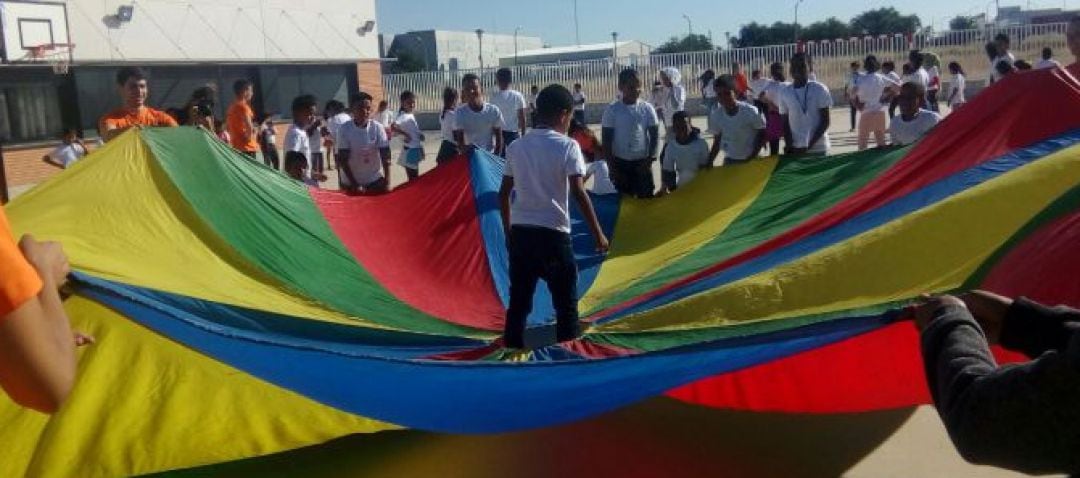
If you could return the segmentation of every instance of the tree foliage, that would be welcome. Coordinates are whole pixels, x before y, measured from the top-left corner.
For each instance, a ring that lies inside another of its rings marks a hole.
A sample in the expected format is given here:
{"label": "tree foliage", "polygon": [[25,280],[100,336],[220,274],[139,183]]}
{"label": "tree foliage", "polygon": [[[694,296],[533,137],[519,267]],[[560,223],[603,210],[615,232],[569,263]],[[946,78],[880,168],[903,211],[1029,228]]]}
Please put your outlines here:
{"label": "tree foliage", "polygon": [[949,29],[953,31],[964,30],[970,30],[978,28],[977,23],[973,17],[957,16],[949,21]]}
{"label": "tree foliage", "polygon": [[921,22],[917,15],[902,15],[894,7],[886,7],[864,12],[854,17],[850,22],[850,26],[855,33],[860,34],[878,35],[900,33],[914,33],[920,28]]}
{"label": "tree foliage", "polygon": [[[922,23],[916,15],[903,15],[894,8],[888,7],[864,12],[854,17],[848,23],[833,16],[826,20],[799,27],[798,39],[813,41],[830,39],[847,38],[855,36],[919,32]],[[796,36],[796,24],[779,22],[768,25],[752,22],[741,26],[737,36],[730,39],[731,47],[749,47],[792,43]]]}
{"label": "tree foliage", "polygon": [[659,54],[670,53],[694,52],[701,51],[712,50],[714,46],[708,36],[700,34],[685,35],[681,38],[677,37],[673,37],[653,50],[653,53]]}

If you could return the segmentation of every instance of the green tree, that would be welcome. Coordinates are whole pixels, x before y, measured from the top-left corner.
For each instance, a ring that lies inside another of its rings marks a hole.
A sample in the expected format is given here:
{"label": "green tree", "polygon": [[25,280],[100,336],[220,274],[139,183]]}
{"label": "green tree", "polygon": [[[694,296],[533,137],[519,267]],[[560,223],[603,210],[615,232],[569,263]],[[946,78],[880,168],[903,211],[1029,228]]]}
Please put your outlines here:
{"label": "green tree", "polygon": [[900,33],[915,33],[922,24],[917,15],[902,15],[894,7],[886,7],[864,12],[854,17],[850,23],[851,30],[856,34],[878,35]]}
{"label": "green tree", "polygon": [[949,29],[954,31],[963,30],[971,30],[978,28],[977,23],[973,17],[957,16],[949,21]]}
{"label": "green tree", "polygon": [[848,24],[834,17],[831,17],[824,21],[814,23],[801,30],[799,35],[800,39],[816,41],[819,40],[845,38],[852,36],[852,31]]}
{"label": "green tree", "polygon": [[766,25],[752,22],[741,27],[737,36],[731,38],[730,43],[733,48],[739,48],[791,43],[795,35],[795,25],[792,23],[777,22],[771,25]]}
{"label": "green tree", "polygon": [[652,51],[656,54],[694,52],[711,50],[715,47],[706,35],[696,34],[691,35],[687,35],[681,38],[673,37]]}

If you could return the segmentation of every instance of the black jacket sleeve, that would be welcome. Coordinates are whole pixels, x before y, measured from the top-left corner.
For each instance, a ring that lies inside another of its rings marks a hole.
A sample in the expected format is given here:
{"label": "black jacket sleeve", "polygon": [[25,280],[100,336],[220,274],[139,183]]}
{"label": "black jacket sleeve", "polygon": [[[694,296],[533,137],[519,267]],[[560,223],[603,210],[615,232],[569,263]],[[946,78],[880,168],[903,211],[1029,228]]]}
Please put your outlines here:
{"label": "black jacket sleeve", "polygon": [[[928,382],[935,404],[952,440],[963,458],[974,463],[987,464],[1029,473],[1080,473],[1080,334],[1074,333],[1064,338],[1065,346],[1059,349],[1049,349],[1032,362],[998,368],[982,330],[965,307],[947,306],[938,310],[935,318],[922,334],[922,349]],[[1013,333],[1025,333],[1014,329]]]}
{"label": "black jacket sleeve", "polygon": [[1004,320],[1000,341],[1002,346],[1008,349],[1021,352],[1033,358],[1051,350],[1063,350],[1067,347],[1070,337],[1080,331],[1080,311],[1065,307],[1048,307],[1024,298],[1018,298],[1009,309]]}

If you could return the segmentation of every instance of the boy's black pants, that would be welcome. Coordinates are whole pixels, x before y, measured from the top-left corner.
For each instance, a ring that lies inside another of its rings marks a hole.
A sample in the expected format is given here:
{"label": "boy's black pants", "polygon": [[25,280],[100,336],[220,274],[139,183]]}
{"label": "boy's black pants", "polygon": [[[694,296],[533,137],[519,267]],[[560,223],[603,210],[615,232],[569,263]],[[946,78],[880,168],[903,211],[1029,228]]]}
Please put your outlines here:
{"label": "boy's black pants", "polygon": [[512,348],[523,348],[526,320],[532,309],[533,297],[539,278],[547,283],[552,299],[557,321],[557,340],[561,342],[575,339],[579,334],[577,299],[577,279],[578,273],[569,234],[544,227],[515,225],[511,229],[509,247],[510,300],[504,331],[506,346]]}

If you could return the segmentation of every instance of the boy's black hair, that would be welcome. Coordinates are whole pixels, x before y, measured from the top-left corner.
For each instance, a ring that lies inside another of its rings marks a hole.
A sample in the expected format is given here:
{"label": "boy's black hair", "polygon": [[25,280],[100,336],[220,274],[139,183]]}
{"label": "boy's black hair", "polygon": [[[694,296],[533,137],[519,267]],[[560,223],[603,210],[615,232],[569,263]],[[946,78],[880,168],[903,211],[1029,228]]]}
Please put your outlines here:
{"label": "boy's black hair", "polygon": [[573,110],[574,102],[571,92],[563,86],[558,84],[552,84],[541,90],[536,99],[537,115],[538,120],[544,122],[548,122],[554,119],[559,115]]}
{"label": "boy's black hair", "polygon": [[882,69],[890,71],[894,71],[895,69],[895,62],[890,60],[882,63]]}
{"label": "boy's black hair", "polygon": [[463,86],[464,85],[469,82],[474,81],[478,81],[480,80],[479,76],[473,73],[468,73],[464,75],[463,74],[461,82]]}
{"label": "boy's black hair", "polygon": [[994,67],[996,72],[1003,75],[1013,72],[1014,68],[1012,64],[1011,64],[1006,60],[1002,60],[995,63]]}
{"label": "boy's black hair", "polygon": [[404,90],[399,96],[400,103],[404,104],[407,99],[415,99],[416,97],[415,93],[409,90]]}
{"label": "boy's black hair", "polygon": [[244,91],[249,88],[253,86],[253,82],[247,79],[239,79],[234,82],[233,87],[233,91],[235,95],[240,95]]}
{"label": "boy's black hair", "polygon": [[284,167],[286,171],[295,166],[301,166],[301,170],[307,169],[307,161],[305,157],[301,154],[290,154],[286,155]]}
{"label": "boy's black hair", "polygon": [[[673,124],[675,120],[682,120],[686,121],[689,120],[689,115],[684,111],[676,111],[672,116],[672,120]],[[726,76],[728,75],[723,75]]]}
{"label": "boy's black hair", "polygon": [[996,42],[1000,42],[1011,43],[1011,41],[1009,35],[1005,33],[998,33],[994,38],[995,43]]}
{"label": "boy's black hair", "polygon": [[538,85],[532,85],[531,88],[533,90],[539,90],[539,89]]}
{"label": "boy's black hair", "polygon": [[1015,69],[1024,71],[1033,69],[1033,66],[1028,62],[1024,60],[1017,60],[1014,64]]}
{"label": "boy's black hair", "polygon": [[760,76],[763,74],[762,70],[758,69],[755,69],[751,71],[751,76]]}
{"label": "boy's black hair", "polygon": [[925,60],[921,51],[916,49],[910,51],[908,56],[909,60],[913,67],[913,70],[917,70],[923,65]]}
{"label": "boy's black hair", "polygon": [[926,90],[924,86],[920,84],[912,82],[905,82],[901,87],[901,95],[905,91],[909,90],[913,90],[913,92],[917,98],[925,98],[926,94]]}
{"label": "boy's black hair", "polygon": [[496,72],[496,80],[502,82],[511,82],[513,78],[512,71],[508,68],[499,68]]}
{"label": "boy's black hair", "polygon": [[121,86],[125,85],[129,79],[142,80],[148,80],[148,75],[144,70],[138,67],[132,66],[124,67],[119,70],[116,75],[116,83]]}
{"label": "boy's black hair", "polygon": [[369,94],[365,92],[361,91],[351,96],[349,103],[350,108],[355,107],[360,103],[364,101],[373,101],[373,97]]}
{"label": "boy's black hair", "polygon": [[618,79],[618,86],[621,87],[627,84],[632,81],[636,80],[640,82],[640,78],[637,70],[633,68],[626,68],[619,72]]}
{"label": "boy's black hair", "polygon": [[346,109],[344,104],[340,101],[336,100],[330,100],[325,104],[324,110],[330,113],[335,114],[342,112]]}
{"label": "boy's black hair", "polygon": [[79,135],[79,130],[77,127],[71,126],[67,126],[62,129],[62,132],[61,137],[65,136],[69,134],[74,134],[77,138]]}
{"label": "boy's black hair", "polygon": [[580,89],[582,87],[581,83],[574,83],[573,87]]}
{"label": "boy's black hair", "polygon": [[999,56],[999,50],[997,45],[995,42],[991,41],[984,46],[985,52],[990,59],[993,60]]}
{"label": "boy's black hair", "polygon": [[878,61],[877,57],[874,55],[868,55],[864,60],[864,69],[869,73],[874,73],[878,71],[881,66]]}
{"label": "boy's black hair", "polygon": [[860,67],[860,65],[858,61],[852,61],[849,65],[850,67],[854,67],[856,68]]}
{"label": "boy's black hair", "polygon": [[808,68],[812,67],[812,60],[810,56],[805,52],[800,51],[795,53],[791,58],[790,61],[792,63],[798,60],[805,62]]}
{"label": "boy's black hair", "polygon": [[713,80],[714,84],[714,88],[718,88],[722,87],[729,90],[734,91],[736,90],[736,82],[734,76],[729,74],[723,74]]}
{"label": "boy's black hair", "polygon": [[291,108],[292,112],[295,112],[309,109],[313,107],[317,107],[317,100],[314,95],[307,94],[296,97],[293,101]]}
{"label": "boy's black hair", "polygon": [[[389,104],[388,101],[384,100],[380,100],[378,107],[381,110],[387,108],[388,108]],[[360,93],[363,94],[365,93]]]}
{"label": "boy's black hair", "polygon": [[950,71],[954,70],[955,69],[958,73],[962,75],[966,75],[962,67],[958,62],[954,61],[948,64],[948,67]]}
{"label": "boy's black hair", "polygon": [[1053,56],[1052,49],[1049,47],[1044,47],[1042,50],[1042,57],[1044,60],[1048,60]]}

